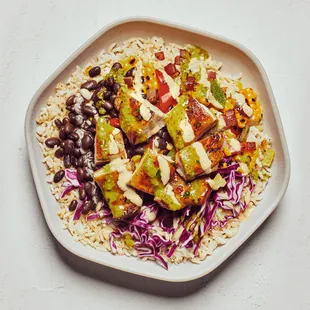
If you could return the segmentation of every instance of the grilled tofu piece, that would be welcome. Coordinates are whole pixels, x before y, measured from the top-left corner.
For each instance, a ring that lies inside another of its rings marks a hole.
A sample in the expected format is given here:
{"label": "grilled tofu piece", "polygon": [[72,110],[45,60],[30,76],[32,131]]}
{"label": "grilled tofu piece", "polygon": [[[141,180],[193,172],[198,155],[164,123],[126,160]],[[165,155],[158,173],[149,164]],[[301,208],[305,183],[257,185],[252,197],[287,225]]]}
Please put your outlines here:
{"label": "grilled tofu piece", "polygon": [[113,217],[117,219],[122,219],[127,217],[135,213],[139,210],[143,203],[142,199],[136,192],[136,191],[128,186],[128,182],[132,175],[133,168],[131,164],[128,159],[120,160],[122,159],[116,159],[102,168],[94,172],[94,178],[96,182],[102,191],[104,197],[108,205],[111,210]]}
{"label": "grilled tofu piece", "polygon": [[223,134],[213,134],[215,135],[210,135],[184,148],[176,153],[176,159],[177,171],[187,180],[191,180],[198,176],[208,174],[212,172],[217,167],[218,163],[222,160],[224,156],[223,147]]}
{"label": "grilled tofu piece", "polygon": [[163,188],[168,183],[171,176],[175,170],[172,160],[168,157],[156,153],[150,149],[147,149],[132,177],[129,182],[130,185],[135,188],[153,196],[157,188]]}
{"label": "grilled tofu piece", "polygon": [[129,94],[121,88],[117,95],[115,102],[115,107],[119,110],[119,114],[120,126],[121,128],[128,138],[129,142],[134,145],[144,142],[150,137],[157,133],[159,130],[165,126],[164,119],[164,114],[156,107],[146,100],[134,93]]}
{"label": "grilled tofu piece", "polygon": [[184,100],[180,101],[165,117],[165,121],[168,131],[174,142],[175,147],[179,150],[194,142],[198,140],[207,132],[217,123],[217,118],[212,114],[208,108],[190,96],[187,101],[185,96]]}
{"label": "grilled tofu piece", "polygon": [[162,189],[156,191],[154,200],[160,204],[164,208],[168,209],[172,211],[176,211],[188,206],[193,205],[202,205],[210,195],[212,190],[208,183],[206,178],[198,178],[191,182],[186,182],[176,171],[171,178],[169,183]]}
{"label": "grilled tofu piece", "polygon": [[127,156],[125,149],[122,133],[119,129],[112,126],[101,116],[97,121],[96,129],[95,146],[95,164],[101,164],[109,162],[117,158],[125,159]]}

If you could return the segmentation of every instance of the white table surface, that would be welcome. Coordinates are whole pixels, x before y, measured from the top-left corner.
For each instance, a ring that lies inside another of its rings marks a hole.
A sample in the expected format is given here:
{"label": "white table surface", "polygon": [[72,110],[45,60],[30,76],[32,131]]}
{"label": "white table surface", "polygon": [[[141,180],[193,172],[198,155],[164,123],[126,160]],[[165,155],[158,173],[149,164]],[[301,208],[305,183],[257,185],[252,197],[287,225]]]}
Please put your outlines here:
{"label": "white table surface", "polygon": [[[0,12],[0,124],[1,128],[0,231],[2,247],[0,251],[0,309],[74,309],[239,309],[310,309],[309,277],[310,273],[310,209],[309,202],[310,142],[309,135],[310,45],[310,0],[251,1],[247,0],[232,1],[226,0],[157,1],[49,0],[3,0]],[[193,282],[181,284],[170,284],[137,277],[84,261],[67,252],[56,242],[48,229],[42,214],[29,167],[23,131],[24,116],[30,99],[41,84],[73,51],[98,30],[113,20],[132,15],[147,15],[193,26],[229,37],[247,46],[261,61],[271,81],[284,126],[290,152],[292,165],[291,181],[284,199],[273,214],[239,251],[214,273],[207,277]]]}

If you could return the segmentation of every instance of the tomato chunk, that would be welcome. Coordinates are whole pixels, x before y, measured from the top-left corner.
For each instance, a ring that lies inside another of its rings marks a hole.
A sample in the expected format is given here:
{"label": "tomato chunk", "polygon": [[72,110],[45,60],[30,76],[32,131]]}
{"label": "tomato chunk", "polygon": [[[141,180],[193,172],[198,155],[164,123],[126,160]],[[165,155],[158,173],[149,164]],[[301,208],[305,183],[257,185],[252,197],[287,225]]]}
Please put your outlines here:
{"label": "tomato chunk", "polygon": [[175,65],[176,64],[170,63],[164,67],[165,70],[167,74],[173,78],[174,78],[180,74],[180,73],[177,69]]}
{"label": "tomato chunk", "polygon": [[233,109],[231,109],[224,112],[224,119],[227,127],[233,127],[238,125],[237,119],[235,115],[235,113]]}
{"label": "tomato chunk", "polygon": [[120,123],[119,118],[111,118],[109,121],[111,126],[116,127],[120,127]]}
{"label": "tomato chunk", "polygon": [[169,112],[171,108],[177,104],[176,100],[171,95],[169,87],[165,80],[163,75],[162,72],[156,69],[155,71],[158,84],[158,90],[159,104],[158,106],[161,111],[165,113]]}
{"label": "tomato chunk", "polygon": [[162,52],[157,52],[155,53],[155,57],[159,60],[164,60],[165,58],[164,52],[160,51]]}

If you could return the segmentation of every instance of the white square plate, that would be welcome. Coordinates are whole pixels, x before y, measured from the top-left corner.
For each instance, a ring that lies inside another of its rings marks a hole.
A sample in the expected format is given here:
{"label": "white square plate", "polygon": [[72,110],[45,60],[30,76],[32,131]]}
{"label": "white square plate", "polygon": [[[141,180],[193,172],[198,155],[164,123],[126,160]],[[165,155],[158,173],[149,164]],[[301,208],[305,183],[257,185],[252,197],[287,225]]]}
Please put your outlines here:
{"label": "white square plate", "polygon": [[[237,43],[213,34],[186,27],[148,18],[130,18],[115,22],[102,29],[90,39],[69,58],[42,86],[35,94],[29,106],[25,121],[25,132],[30,162],[34,179],[44,215],[48,225],[55,238],[66,248],[74,254],[91,261],[124,271],[148,277],[174,282],[189,281],[203,276],[209,273],[217,267],[235,251],[257,229],[278,205],[286,190],[289,181],[290,171],[290,166],[288,150],[277,106],[266,74],[262,66],[256,57],[244,47]],[[219,248],[201,264],[184,263],[176,266],[171,264],[168,271],[151,261],[143,262],[137,259],[124,256],[117,256],[86,247],[74,240],[68,231],[63,229],[61,221],[57,215],[57,203],[52,195],[46,182],[45,167],[42,163],[42,155],[36,139],[36,119],[41,109],[46,103],[49,96],[54,94],[54,90],[58,82],[65,82],[78,65],[83,67],[103,49],[107,49],[113,42],[119,43],[132,37],[151,37],[154,36],[162,37],[166,41],[174,42],[181,45],[187,43],[198,45],[208,50],[214,59],[223,62],[223,70],[232,73],[243,72],[243,83],[252,87],[258,92],[264,113],[264,124],[267,132],[272,138],[276,156],[272,168],[272,177],[264,193],[262,201],[247,221],[242,224],[238,233],[235,237],[229,240],[227,244]]]}

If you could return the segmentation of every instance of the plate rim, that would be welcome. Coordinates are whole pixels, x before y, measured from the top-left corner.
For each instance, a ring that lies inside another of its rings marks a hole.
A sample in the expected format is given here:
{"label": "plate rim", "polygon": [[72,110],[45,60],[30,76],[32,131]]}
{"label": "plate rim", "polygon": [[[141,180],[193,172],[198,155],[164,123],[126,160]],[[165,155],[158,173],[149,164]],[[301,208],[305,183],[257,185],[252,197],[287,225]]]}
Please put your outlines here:
{"label": "plate rim", "polygon": [[[152,17],[131,16],[115,20],[103,27],[92,36],[65,60],[43,83],[35,93],[28,106],[25,117],[24,128],[27,151],[33,178],[40,203],[46,222],[51,232],[55,238],[62,246],[75,255],[87,260],[112,268],[137,275],[167,282],[186,282],[198,279],[210,273],[218,267],[230,256],[249,238],[277,207],[282,199],[287,189],[289,182],[291,170],[290,157],[283,127],[279,112],[269,79],[262,65],[259,60],[248,48],[237,42],[226,37],[196,28]],[[77,251],[64,241],[53,226],[49,218],[47,207],[42,190],[44,185],[40,184],[41,179],[39,175],[36,163],[33,156],[34,148],[32,141],[31,122],[32,124],[32,112],[38,100],[42,94],[62,71],[94,42],[108,31],[120,25],[133,22],[143,22],[162,25],[176,29],[186,31],[216,40],[234,47],[246,54],[256,66],[264,82],[279,133],[280,139],[280,144],[283,150],[284,157],[284,167],[285,171],[282,183],[280,189],[267,210],[263,214],[259,220],[252,227],[251,231],[246,232],[245,234],[234,247],[234,249],[223,253],[217,261],[201,271],[191,276],[180,278],[173,278],[169,277],[169,271],[167,271],[167,277],[147,274],[131,268],[111,264],[108,262],[97,259],[84,254],[83,251]]]}

